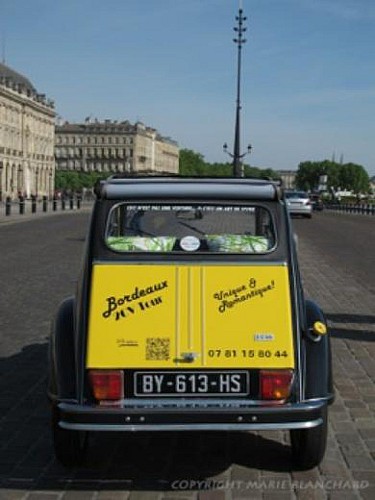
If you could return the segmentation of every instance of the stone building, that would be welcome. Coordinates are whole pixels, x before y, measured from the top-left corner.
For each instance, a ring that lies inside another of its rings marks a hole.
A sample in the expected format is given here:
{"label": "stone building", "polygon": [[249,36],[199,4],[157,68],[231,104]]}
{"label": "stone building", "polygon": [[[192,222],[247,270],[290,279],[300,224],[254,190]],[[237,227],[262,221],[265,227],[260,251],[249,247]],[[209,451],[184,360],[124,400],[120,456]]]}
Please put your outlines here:
{"label": "stone building", "polygon": [[163,137],[154,129],[146,126],[141,123],[131,124],[127,121],[120,122],[108,120],[101,122],[97,120],[91,121],[87,118],[85,123],[77,124],[66,123],[56,126],[55,137],[55,157],[57,170],[89,172],[118,173],[167,173],[171,174],[178,173],[179,165],[179,149],[177,143],[168,138]]}
{"label": "stone building", "polygon": [[30,81],[25,77],[0,62],[0,197],[3,201],[8,195],[14,200],[20,193],[29,197],[33,195],[40,197],[45,195],[50,197],[53,193],[55,168],[54,157],[54,138],[55,120],[54,103],[43,94],[38,93]]}

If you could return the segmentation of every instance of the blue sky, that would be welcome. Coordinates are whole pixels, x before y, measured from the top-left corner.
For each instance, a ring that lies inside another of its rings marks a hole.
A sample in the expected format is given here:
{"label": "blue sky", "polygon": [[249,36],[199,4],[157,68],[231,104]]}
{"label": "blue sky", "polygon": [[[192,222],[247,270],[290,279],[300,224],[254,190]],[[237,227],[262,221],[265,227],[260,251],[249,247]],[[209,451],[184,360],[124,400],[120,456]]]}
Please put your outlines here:
{"label": "blue sky", "polygon": [[[5,58],[8,65],[29,77],[40,92],[55,100],[57,113],[70,122],[80,122],[90,115],[94,118],[141,121],[178,141],[179,145],[202,153],[208,161],[228,161],[222,150],[223,143],[233,144],[236,89],[236,45],[231,41],[240,0],[0,0],[0,35],[5,42]],[[300,161],[336,158],[362,164],[370,174],[375,174],[375,0],[242,0],[247,29],[243,55],[242,90],[242,145],[253,144],[250,164],[277,169],[296,169]]]}

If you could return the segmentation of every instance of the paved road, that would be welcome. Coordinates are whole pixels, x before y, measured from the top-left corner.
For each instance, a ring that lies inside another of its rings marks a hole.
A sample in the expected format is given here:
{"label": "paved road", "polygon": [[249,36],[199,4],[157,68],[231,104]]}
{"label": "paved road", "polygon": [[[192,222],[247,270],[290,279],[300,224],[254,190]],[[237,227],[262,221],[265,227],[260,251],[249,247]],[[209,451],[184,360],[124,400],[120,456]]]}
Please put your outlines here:
{"label": "paved road", "polygon": [[314,214],[312,224],[308,225],[304,219],[292,218],[298,234],[307,241],[310,247],[317,250],[317,255],[323,257],[325,262],[356,280],[361,281],[364,287],[371,292],[375,293],[375,246],[375,217],[352,214],[326,212]]}
{"label": "paved road", "polygon": [[291,472],[290,454],[286,432],[262,432],[232,435],[204,434],[144,436],[125,440],[124,436],[102,435],[94,438],[89,462],[83,470],[66,471],[53,460],[48,425],[48,408],[45,395],[46,340],[51,315],[60,299],[74,291],[74,282],[78,275],[84,236],[88,220],[87,214],[70,213],[0,226],[0,333],[0,499],[145,499],[237,499],[241,498],[270,499],[369,499],[375,497],[375,364],[375,301],[374,258],[375,218],[325,213],[308,220],[293,219],[293,223],[299,238],[300,261],[307,294],[322,304],[333,328],[332,333],[336,403],[331,407],[328,450],[320,467],[308,472]]}

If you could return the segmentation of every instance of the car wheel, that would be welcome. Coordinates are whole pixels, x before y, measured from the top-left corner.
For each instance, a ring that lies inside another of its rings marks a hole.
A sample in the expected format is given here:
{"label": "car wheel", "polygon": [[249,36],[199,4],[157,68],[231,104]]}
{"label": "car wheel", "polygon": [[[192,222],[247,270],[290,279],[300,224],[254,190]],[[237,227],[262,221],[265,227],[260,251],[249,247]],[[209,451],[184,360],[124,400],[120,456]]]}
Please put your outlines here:
{"label": "car wheel", "polygon": [[321,425],[312,428],[291,430],[290,435],[293,461],[297,468],[303,470],[307,470],[317,466],[323,458],[325,452],[327,439],[327,430],[328,426],[327,419],[327,409],[326,407],[322,415],[323,421]]}
{"label": "car wheel", "polygon": [[74,431],[61,428],[58,423],[60,418],[58,409],[53,405],[52,412],[52,433],[55,455],[59,462],[66,467],[73,467],[81,464],[84,460],[86,453],[88,441],[88,433],[84,431]]}
{"label": "car wheel", "polygon": [[310,219],[312,218],[312,214],[309,214],[304,216],[307,218]]}

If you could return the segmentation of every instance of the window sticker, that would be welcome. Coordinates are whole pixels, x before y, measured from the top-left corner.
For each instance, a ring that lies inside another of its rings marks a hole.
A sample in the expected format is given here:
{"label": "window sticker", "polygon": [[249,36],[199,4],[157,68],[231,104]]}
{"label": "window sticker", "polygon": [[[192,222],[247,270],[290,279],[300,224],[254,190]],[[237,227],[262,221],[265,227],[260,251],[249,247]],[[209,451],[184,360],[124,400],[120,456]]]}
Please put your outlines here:
{"label": "window sticker", "polygon": [[183,250],[188,251],[195,251],[199,249],[200,247],[200,241],[197,237],[193,236],[186,236],[180,240],[180,246]]}

